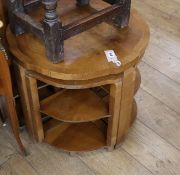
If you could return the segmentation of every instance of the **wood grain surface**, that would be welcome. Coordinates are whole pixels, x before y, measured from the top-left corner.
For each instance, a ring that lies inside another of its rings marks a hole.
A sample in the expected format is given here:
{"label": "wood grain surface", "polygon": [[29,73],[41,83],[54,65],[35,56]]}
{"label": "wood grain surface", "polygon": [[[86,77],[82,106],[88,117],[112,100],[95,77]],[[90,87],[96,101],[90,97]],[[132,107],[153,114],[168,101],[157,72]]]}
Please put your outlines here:
{"label": "wood grain surface", "polygon": [[[39,73],[48,77],[64,80],[87,80],[91,79],[115,74],[119,74],[133,65],[137,64],[143,55],[148,43],[149,39],[149,31],[148,27],[136,10],[132,10],[129,28],[133,28],[133,30],[126,29],[120,32],[118,28],[106,23],[99,25],[88,31],[69,39],[65,43],[65,54],[64,61],[58,64],[53,64],[48,61],[45,57],[45,52],[42,43],[36,38],[29,34],[25,34],[18,37],[13,36],[9,29],[7,31],[7,37],[9,41],[10,49],[14,55],[18,58],[16,61],[25,68],[32,71]],[[105,56],[104,51],[113,49],[116,53],[120,60],[122,64],[119,68],[114,64],[108,62]],[[76,8],[72,4],[69,8],[71,7],[71,11],[69,11],[68,16],[65,12],[64,17],[67,21],[72,20],[71,15],[82,16],[91,13],[87,10],[86,14]],[[91,70],[93,65],[93,71]],[[87,42],[83,42],[86,40]]]}
{"label": "wood grain surface", "polygon": [[[67,47],[68,51],[64,61],[58,64],[49,63],[45,58],[45,54],[43,50],[43,44],[35,37],[30,34],[25,34],[17,36],[13,35],[7,27],[7,36],[10,47],[10,51],[15,55],[15,64],[27,70],[25,82],[26,84],[24,91],[27,91],[27,96],[29,100],[28,104],[25,106],[29,106],[30,122],[29,126],[33,125],[31,133],[35,135],[34,139],[40,142],[43,141],[44,137],[40,111],[44,114],[48,115],[54,118],[54,119],[66,122],[84,122],[110,117],[107,110],[102,103],[93,93],[86,93],[86,90],[70,90],[58,95],[56,94],[44,100],[40,106],[36,79],[42,80],[44,82],[53,82],[51,85],[57,84],[59,80],[60,83],[59,88],[64,81],[69,90],[68,83],[69,83],[71,88],[78,89],[79,87],[86,88],[89,84],[91,88],[98,84],[101,85],[109,84],[112,80],[112,89],[110,93],[110,108],[111,117],[108,122],[107,142],[109,147],[113,149],[116,144],[122,142],[126,135],[131,123],[135,117],[132,114],[133,101],[135,92],[139,87],[140,81],[138,77],[138,71],[134,68],[142,57],[149,41],[149,28],[143,19],[136,10],[132,10],[130,22],[128,28],[121,30],[115,26],[113,26],[108,23],[103,23],[85,32],[81,35],[76,36],[67,41]],[[120,67],[107,61],[104,51],[109,49],[107,47],[107,41],[108,45],[117,50],[118,57],[122,63]],[[66,8],[68,13],[62,14],[62,17],[66,18],[66,21],[71,20],[71,15],[75,14],[80,17],[84,17],[85,14],[83,13],[81,8],[77,8],[74,4],[71,4],[71,12],[67,6]],[[102,2],[94,1],[95,5],[107,6]],[[86,10],[86,15],[92,10],[89,6]],[[40,8],[36,18],[39,19],[41,11]],[[84,36],[89,41],[84,44]],[[120,89],[122,85],[122,92]],[[118,53],[122,54],[121,57]],[[64,6],[66,3],[62,3]],[[92,36],[92,30],[94,31]],[[118,86],[114,88],[113,86]]]}
{"label": "wood grain surface", "polygon": [[63,90],[49,97],[44,99],[41,103],[40,111],[45,114],[54,118],[61,121],[68,122],[85,122],[99,120],[97,119],[103,118],[110,117],[108,109],[108,105],[92,91],[87,89],[83,90]]}
{"label": "wood grain surface", "polygon": [[102,148],[106,146],[106,138],[105,133],[102,132],[93,122],[83,123],[77,123],[75,124],[62,122],[58,125],[55,125],[55,127],[47,128],[47,130],[45,130],[45,142],[46,142],[54,146],[58,147],[62,150],[70,152],[74,152],[91,151],[96,150]]}

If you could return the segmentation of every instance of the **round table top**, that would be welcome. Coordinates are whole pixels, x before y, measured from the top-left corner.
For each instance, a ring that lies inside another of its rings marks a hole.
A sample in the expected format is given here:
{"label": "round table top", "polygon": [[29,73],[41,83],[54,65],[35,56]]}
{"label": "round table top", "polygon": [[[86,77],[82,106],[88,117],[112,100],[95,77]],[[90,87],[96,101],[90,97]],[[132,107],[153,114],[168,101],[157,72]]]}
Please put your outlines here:
{"label": "round table top", "polygon": [[[10,49],[16,58],[16,62],[22,66],[27,70],[34,71],[41,74],[52,78],[64,80],[88,80],[107,76],[115,74],[119,74],[127,69],[132,66],[137,64],[144,53],[149,41],[149,29],[143,18],[140,16],[136,10],[132,10],[130,20],[129,27],[124,30],[120,30],[119,28],[107,23],[103,23],[85,32],[75,36],[65,41],[65,56],[63,61],[57,64],[51,63],[47,58],[45,52],[44,44],[31,34],[25,34],[15,37],[11,32],[9,28],[7,30],[7,38],[9,43]],[[114,50],[122,64],[119,68],[115,63],[108,62],[104,52],[106,50]],[[74,11],[72,12],[78,14],[79,12],[74,12],[77,9],[74,5]],[[72,7],[67,6],[72,10],[73,4]]]}

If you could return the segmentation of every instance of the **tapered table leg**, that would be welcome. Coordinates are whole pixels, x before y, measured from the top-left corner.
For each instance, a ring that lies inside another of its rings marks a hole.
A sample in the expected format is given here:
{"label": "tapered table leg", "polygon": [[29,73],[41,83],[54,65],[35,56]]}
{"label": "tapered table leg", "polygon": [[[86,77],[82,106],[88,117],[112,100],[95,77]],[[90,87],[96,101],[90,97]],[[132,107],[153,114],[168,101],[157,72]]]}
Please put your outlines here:
{"label": "tapered table leg", "polygon": [[6,96],[7,106],[9,113],[9,120],[13,133],[18,144],[21,150],[24,154],[26,154],[25,149],[21,141],[19,134],[19,125],[17,116],[14,104],[13,98],[12,97],[14,96],[9,96],[8,94],[4,95]]}
{"label": "tapered table leg", "polygon": [[26,76],[26,82],[28,89],[28,95],[30,107],[31,116],[33,124],[35,137],[36,141],[41,142],[44,140],[44,133],[43,129],[42,120],[40,112],[40,107],[38,91],[37,84],[37,80],[34,78]]}
{"label": "tapered table leg", "polygon": [[116,143],[117,136],[118,124],[119,119],[120,103],[121,99],[122,83],[121,79],[119,79],[119,81],[114,84],[113,83],[110,87],[110,92],[109,111],[112,116],[108,120],[107,140],[107,144],[109,148],[109,150],[114,149],[114,147]]}
{"label": "tapered table leg", "polygon": [[133,105],[134,93],[136,78],[136,71],[134,67],[132,67],[124,72],[122,83],[123,83],[122,88],[122,92],[121,101],[119,117],[119,123],[117,135],[117,142],[116,146],[118,146],[124,139],[127,134],[129,128],[132,120],[132,109]]}
{"label": "tapered table leg", "polygon": [[26,80],[25,69],[20,66],[15,64],[16,79],[17,79],[18,89],[20,94],[22,107],[24,116],[27,129],[30,137],[34,140],[35,140],[35,137],[33,125],[31,115],[31,110],[28,97],[27,87]]}

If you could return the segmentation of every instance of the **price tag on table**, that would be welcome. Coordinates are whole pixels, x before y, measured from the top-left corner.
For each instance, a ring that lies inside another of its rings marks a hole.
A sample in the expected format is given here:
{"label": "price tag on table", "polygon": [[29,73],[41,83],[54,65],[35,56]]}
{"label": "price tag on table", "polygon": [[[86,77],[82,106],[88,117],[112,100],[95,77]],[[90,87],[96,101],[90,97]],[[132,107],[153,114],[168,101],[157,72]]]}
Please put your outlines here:
{"label": "price tag on table", "polygon": [[118,58],[114,51],[115,50],[107,50],[105,51],[104,51],[107,59],[109,63],[110,62],[114,62],[112,63],[116,64],[116,66],[120,67],[121,65],[121,63]]}

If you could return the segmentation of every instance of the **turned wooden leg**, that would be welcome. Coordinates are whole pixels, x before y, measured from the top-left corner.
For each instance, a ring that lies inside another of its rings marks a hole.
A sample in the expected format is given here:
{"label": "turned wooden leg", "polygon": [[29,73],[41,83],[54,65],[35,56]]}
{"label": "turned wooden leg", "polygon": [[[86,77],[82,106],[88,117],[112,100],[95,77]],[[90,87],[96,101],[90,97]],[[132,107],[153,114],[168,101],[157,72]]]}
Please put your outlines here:
{"label": "turned wooden leg", "polygon": [[119,16],[116,17],[114,21],[116,25],[122,28],[123,28],[127,27],[129,23],[130,13],[131,4],[131,0],[117,0],[113,3],[117,3],[124,4],[123,11],[123,15]]}
{"label": "turned wooden leg", "polygon": [[117,136],[118,124],[119,119],[120,103],[121,99],[122,83],[120,79],[117,83],[113,84],[110,86],[110,90],[109,111],[112,116],[108,120],[107,140],[107,144],[109,148],[109,150],[114,149],[114,147],[116,143]]}
{"label": "turned wooden leg", "polygon": [[29,102],[30,106],[31,116],[33,124],[34,131],[35,137],[35,138],[38,142],[42,142],[44,139],[44,134],[42,120],[40,112],[40,107],[38,91],[37,84],[37,80],[34,78],[26,76],[26,80],[28,92]]}
{"label": "turned wooden leg", "polygon": [[35,136],[33,127],[33,123],[32,121],[30,105],[28,96],[26,80],[25,69],[24,70],[21,66],[15,65],[14,68],[15,66],[16,77],[18,84],[17,82],[18,86],[18,90],[20,94],[21,99],[21,103],[23,111],[23,112],[25,119],[26,126],[30,137],[34,140],[35,140]]}
{"label": "turned wooden leg", "polygon": [[24,147],[21,141],[19,134],[19,125],[17,116],[14,104],[13,98],[14,97],[7,94],[5,94],[7,107],[9,115],[8,114],[9,118],[9,122],[11,126],[13,133],[18,144],[21,150],[24,154],[26,154],[25,151]]}
{"label": "turned wooden leg", "polygon": [[7,0],[8,10],[9,15],[10,27],[12,32],[17,35],[24,33],[24,32],[23,28],[18,25],[13,18],[13,13],[11,13],[15,11],[22,12],[24,11],[23,2],[23,0]]}
{"label": "turned wooden leg", "polygon": [[63,29],[62,24],[58,16],[56,11],[57,5],[57,0],[50,0],[52,1],[46,0],[42,0],[42,2],[44,5],[45,10],[45,14],[44,19],[42,24],[44,31],[44,41],[47,55],[49,60],[54,63],[58,63],[59,62],[63,59],[64,55],[64,41],[62,35],[63,37]]}
{"label": "turned wooden leg", "polygon": [[123,79],[122,92],[121,101],[120,110],[119,119],[119,123],[117,137],[117,146],[123,141],[128,132],[129,127],[132,120],[131,118],[132,114],[133,101],[134,97],[134,93],[136,77],[136,71],[134,67],[132,67],[124,72]]}

